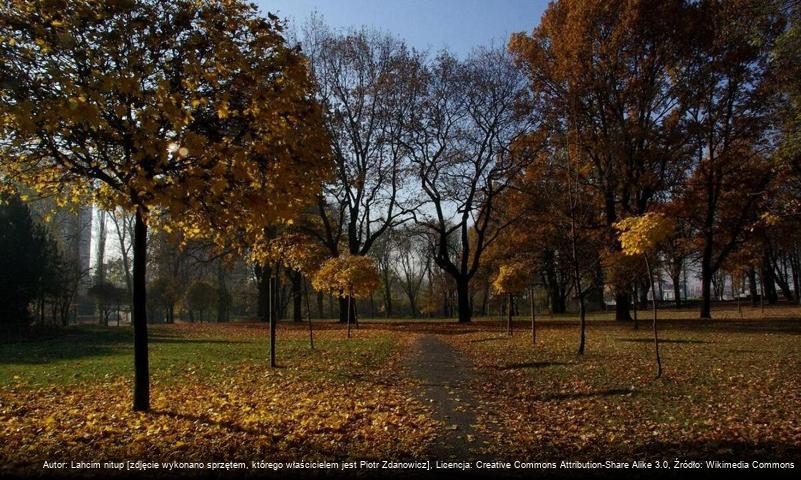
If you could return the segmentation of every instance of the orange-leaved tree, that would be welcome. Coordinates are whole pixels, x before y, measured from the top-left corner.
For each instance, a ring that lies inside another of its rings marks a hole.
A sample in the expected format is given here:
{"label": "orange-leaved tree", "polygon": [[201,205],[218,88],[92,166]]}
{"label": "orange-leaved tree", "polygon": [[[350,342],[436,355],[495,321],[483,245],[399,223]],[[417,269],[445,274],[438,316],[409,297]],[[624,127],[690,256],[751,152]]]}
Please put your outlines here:
{"label": "orange-leaved tree", "polygon": [[148,226],[162,218],[166,230],[180,229],[186,237],[211,237],[223,244],[237,237],[249,243],[271,223],[289,218],[318,189],[317,174],[326,158],[320,108],[313,100],[304,57],[286,43],[277,17],[261,18],[254,6],[238,0],[219,2],[124,0],[113,2],[19,0],[3,6],[0,25],[0,177],[8,190],[23,184],[43,196],[54,196],[64,203],[95,203],[105,210],[121,207],[135,214],[133,297],[135,377],[134,410],[149,410],[149,392],[145,276]]}
{"label": "orange-leaved tree", "polygon": [[[370,257],[357,255],[342,255],[326,260],[315,274],[312,281],[313,288],[325,292],[340,298],[347,298],[349,303],[351,298],[356,299],[369,297],[372,292],[380,286],[381,281],[379,272],[374,260]],[[350,304],[348,306],[347,327],[348,337],[351,337],[351,322],[354,315]]]}
{"label": "orange-leaved tree", "polygon": [[615,224],[615,228],[619,231],[619,237],[622,252],[626,255],[633,256],[642,256],[645,262],[652,295],[653,317],[653,331],[657,369],[656,377],[660,377],[662,372],[657,329],[657,315],[656,296],[649,254],[654,254],[659,244],[669,237],[675,227],[674,221],[659,213],[649,212],[639,216],[629,217]]}

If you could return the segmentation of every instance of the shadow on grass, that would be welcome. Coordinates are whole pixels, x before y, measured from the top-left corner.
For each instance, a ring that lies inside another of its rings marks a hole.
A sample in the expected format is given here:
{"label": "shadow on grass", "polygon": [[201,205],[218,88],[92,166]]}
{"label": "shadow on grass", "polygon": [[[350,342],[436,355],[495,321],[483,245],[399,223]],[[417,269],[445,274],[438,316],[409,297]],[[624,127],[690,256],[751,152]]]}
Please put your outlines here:
{"label": "shadow on grass", "polygon": [[490,341],[494,341],[506,339],[510,339],[509,338],[508,336],[493,336],[495,337],[490,337],[472,340],[470,340],[470,343],[481,343]]}
{"label": "shadow on grass", "polygon": [[576,392],[562,393],[544,394],[535,396],[535,400],[546,402],[554,401],[573,400],[589,398],[600,398],[620,396],[631,396],[641,393],[637,390],[619,388],[621,389],[610,389],[587,392]]}
{"label": "shadow on grass", "polygon": [[551,362],[528,362],[511,364],[503,366],[497,367],[498,370],[513,370],[535,368],[544,368],[554,366],[562,366],[569,364],[566,362],[558,362],[555,361]]}
{"label": "shadow on grass", "polygon": [[[133,347],[133,334],[131,329],[120,330],[97,327],[80,327],[63,329],[59,336],[49,335],[39,338],[30,338],[16,342],[3,344],[0,350],[0,364],[16,364],[37,365],[60,361],[109,356],[123,352]],[[157,333],[149,335],[149,344],[154,345],[158,344],[179,345],[228,345],[250,343],[236,340],[192,338]]]}
{"label": "shadow on grass", "polygon": [[[672,344],[709,344],[714,342],[707,341],[701,340],[679,339],[663,339],[659,338],[659,343]],[[654,342],[653,338],[618,338],[617,341],[625,342],[638,343],[652,343]]]}
{"label": "shadow on grass", "polygon": [[[254,441],[265,436],[274,437],[268,429],[258,429],[245,427],[235,422],[227,420],[216,420],[207,415],[202,414],[198,415],[183,413],[167,410],[151,410],[148,414],[168,419],[188,421],[197,424],[206,424],[220,427],[231,432],[255,436]],[[326,445],[316,442],[311,438],[307,439],[299,439],[285,442],[290,445],[290,449],[295,448],[299,448],[305,451],[313,452],[317,455],[330,457],[337,454]]]}

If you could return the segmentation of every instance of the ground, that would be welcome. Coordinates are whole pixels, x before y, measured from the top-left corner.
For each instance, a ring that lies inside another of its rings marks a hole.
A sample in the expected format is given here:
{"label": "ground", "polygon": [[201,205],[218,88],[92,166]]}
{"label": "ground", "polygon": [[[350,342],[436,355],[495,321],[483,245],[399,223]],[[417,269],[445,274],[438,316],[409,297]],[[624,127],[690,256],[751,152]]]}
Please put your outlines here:
{"label": "ground", "polygon": [[151,330],[152,414],[131,413],[132,335],[128,328],[73,327],[50,335],[2,345],[0,352],[0,464],[5,469],[40,468],[42,459],[119,459],[238,460],[480,458],[547,461],[558,460],[761,459],[799,460],[801,447],[801,326],[799,307],[788,307],[745,310],[742,317],[732,305],[713,322],[690,319],[691,311],[665,311],[659,324],[664,375],[656,380],[648,312],[640,312],[640,330],[595,314],[588,323],[586,355],[576,356],[578,333],[575,317],[538,318],[536,345],[532,345],[529,322],[518,317],[513,337],[506,336],[501,321],[488,319],[464,325],[441,321],[363,321],[352,339],[345,338],[344,326],[329,322],[315,324],[315,350],[310,350],[305,327],[286,323],[278,329],[278,369],[270,370],[264,324],[220,324],[154,326]]}

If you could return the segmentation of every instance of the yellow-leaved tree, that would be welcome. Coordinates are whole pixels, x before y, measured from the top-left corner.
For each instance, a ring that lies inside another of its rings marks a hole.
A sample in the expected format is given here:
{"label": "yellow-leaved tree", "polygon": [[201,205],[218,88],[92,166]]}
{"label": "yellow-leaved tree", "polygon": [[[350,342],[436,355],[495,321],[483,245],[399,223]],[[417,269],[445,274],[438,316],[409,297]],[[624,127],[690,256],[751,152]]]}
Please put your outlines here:
{"label": "yellow-leaved tree", "polygon": [[[380,275],[374,260],[370,257],[357,255],[346,255],[331,258],[325,261],[313,277],[312,284],[315,289],[341,298],[356,299],[369,297],[371,293],[379,287],[381,283]],[[347,325],[348,337],[351,337],[351,319],[355,316],[350,304],[348,306]]]}
{"label": "yellow-leaved tree", "polygon": [[55,197],[62,203],[95,203],[105,210],[121,207],[135,214],[133,249],[133,312],[135,369],[134,410],[149,410],[149,385],[145,277],[148,228],[158,219],[167,230],[179,230],[187,237],[211,237],[223,246],[234,239],[242,246],[256,241],[268,224],[284,222],[318,192],[321,176],[328,172],[327,142],[303,55],[284,40],[282,23],[275,16],[261,17],[255,6],[240,0],[197,2],[192,1],[126,0],[107,2],[84,0],[19,0],[3,5],[0,26],[0,179],[7,190],[23,185],[43,196]]}
{"label": "yellow-leaved tree", "polygon": [[675,222],[662,214],[653,212],[649,212],[643,215],[629,217],[615,224],[615,228],[618,229],[622,252],[629,256],[640,256],[644,259],[652,294],[653,320],[653,331],[657,369],[656,378],[660,377],[662,373],[657,327],[657,310],[653,277],[649,255],[655,253],[660,243],[669,237],[675,228]]}
{"label": "yellow-leaved tree", "polygon": [[[523,292],[528,286],[530,277],[529,270],[524,263],[519,262],[506,263],[501,265],[493,282],[493,288],[496,293],[507,296],[508,305],[507,312],[507,335],[513,336],[512,316],[514,301],[514,295]],[[532,337],[534,338],[534,324],[532,315]]]}
{"label": "yellow-leaved tree", "polygon": [[[280,265],[292,271],[310,278],[320,268],[325,256],[321,245],[306,235],[293,232],[286,232],[270,240],[257,243],[253,245],[250,256],[258,265]],[[276,320],[271,312],[269,316],[270,344],[270,367],[275,367]],[[309,333],[310,348],[314,349],[313,331],[309,303],[308,292],[306,292],[306,310]]]}

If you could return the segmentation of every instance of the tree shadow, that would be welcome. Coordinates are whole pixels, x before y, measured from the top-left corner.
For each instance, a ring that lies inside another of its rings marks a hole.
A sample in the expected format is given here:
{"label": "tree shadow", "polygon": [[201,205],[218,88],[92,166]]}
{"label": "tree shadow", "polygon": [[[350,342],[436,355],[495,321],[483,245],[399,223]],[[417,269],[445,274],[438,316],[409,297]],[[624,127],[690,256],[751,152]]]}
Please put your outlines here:
{"label": "tree shadow", "polygon": [[234,432],[256,435],[260,435],[265,432],[253,429],[244,427],[232,421],[220,420],[216,420],[207,415],[196,415],[171,411],[169,410],[159,410],[155,409],[148,412],[152,415],[167,417],[173,419],[189,421],[195,423],[206,423],[206,424],[219,426]]}
{"label": "tree shadow", "polygon": [[481,343],[491,341],[495,341],[510,338],[507,336],[493,336],[495,337],[490,337],[472,340],[470,340],[470,343]]}
{"label": "tree shadow", "polygon": [[618,388],[619,389],[610,389],[587,392],[579,392],[557,393],[538,395],[534,397],[535,400],[544,402],[555,401],[572,400],[588,398],[602,398],[618,396],[631,396],[640,394],[639,390]]}
{"label": "tree shadow", "polygon": [[517,363],[496,367],[497,369],[502,371],[535,368],[544,368],[554,366],[564,366],[570,364],[566,362],[562,362],[552,361],[550,362],[529,362]]}
{"label": "tree shadow", "polygon": [[[702,340],[680,339],[659,339],[659,343],[672,344],[706,344],[715,343],[708,341]],[[616,341],[635,343],[653,343],[655,339],[651,338],[617,338]]]}
{"label": "tree shadow", "polygon": [[[74,330],[70,329],[65,331],[59,336],[49,336],[37,339],[32,338],[12,343],[4,343],[0,349],[0,364],[40,365],[58,361],[110,356],[133,348],[133,335],[131,331],[117,331],[101,328],[82,328]],[[160,344],[181,345],[233,345],[249,343],[245,341],[214,339],[197,339],[161,334],[154,334],[149,336],[150,345]]]}

